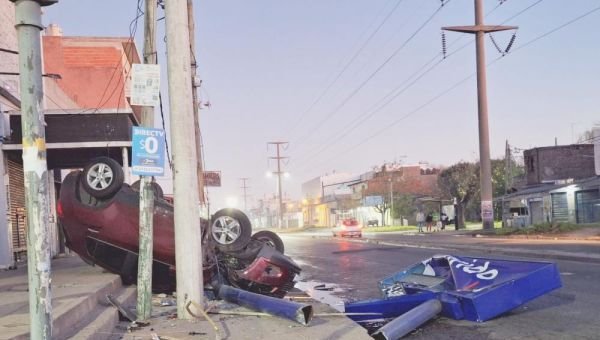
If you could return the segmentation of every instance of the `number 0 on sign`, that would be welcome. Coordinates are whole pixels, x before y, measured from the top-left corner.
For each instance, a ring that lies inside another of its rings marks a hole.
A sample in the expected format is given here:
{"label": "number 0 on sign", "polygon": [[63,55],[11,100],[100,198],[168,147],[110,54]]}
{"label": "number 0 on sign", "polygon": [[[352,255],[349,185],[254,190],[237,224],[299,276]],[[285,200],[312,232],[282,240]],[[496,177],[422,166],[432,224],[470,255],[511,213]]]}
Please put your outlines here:
{"label": "number 0 on sign", "polygon": [[147,176],[160,176],[164,175],[165,131],[160,129],[137,127],[132,127],[132,172],[134,175]]}

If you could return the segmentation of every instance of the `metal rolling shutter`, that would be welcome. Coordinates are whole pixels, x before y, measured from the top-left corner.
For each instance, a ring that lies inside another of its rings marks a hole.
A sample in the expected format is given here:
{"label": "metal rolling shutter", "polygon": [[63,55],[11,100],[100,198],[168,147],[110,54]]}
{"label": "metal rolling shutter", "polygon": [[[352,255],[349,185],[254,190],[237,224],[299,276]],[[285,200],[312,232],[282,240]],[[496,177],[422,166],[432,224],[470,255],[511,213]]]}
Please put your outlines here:
{"label": "metal rolling shutter", "polygon": [[555,193],[551,195],[552,199],[552,218],[553,222],[568,222],[569,220],[568,206],[567,195],[566,193]]}
{"label": "metal rolling shutter", "polygon": [[8,160],[7,164],[9,180],[8,199],[9,221],[12,235],[13,253],[25,252],[27,244],[25,201],[24,178],[22,165],[13,161]]}
{"label": "metal rolling shutter", "polygon": [[577,223],[592,223],[600,221],[600,206],[596,205],[600,203],[600,195],[598,190],[588,190],[576,192],[576,207]]}

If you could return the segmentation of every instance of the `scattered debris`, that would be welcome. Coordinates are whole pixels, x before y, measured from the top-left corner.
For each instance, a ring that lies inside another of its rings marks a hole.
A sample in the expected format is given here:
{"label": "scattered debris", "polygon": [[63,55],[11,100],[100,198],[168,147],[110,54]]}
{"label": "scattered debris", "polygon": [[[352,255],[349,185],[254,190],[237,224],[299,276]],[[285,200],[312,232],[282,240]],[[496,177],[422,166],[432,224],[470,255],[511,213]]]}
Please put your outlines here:
{"label": "scattered debris", "polygon": [[334,287],[329,287],[324,284],[319,284],[321,285],[314,286],[315,291],[316,290],[325,291],[333,291],[334,289]]}
{"label": "scattered debris", "polygon": [[189,333],[188,331],[188,335],[207,335],[207,333],[194,331],[190,331]]}
{"label": "scattered debris", "polygon": [[[107,301],[115,307],[116,307],[121,315],[130,321],[135,323],[137,318],[135,314],[123,307],[112,295],[108,294],[106,297]],[[140,323],[137,324],[140,325]]]}
{"label": "scattered debris", "polygon": [[220,340],[221,338],[219,328],[214,322],[208,315],[202,307],[197,303],[193,301],[189,301],[186,305],[185,307],[188,312],[191,315],[196,318],[200,319],[200,317],[190,310],[190,305],[193,304],[194,306],[212,326],[215,332],[215,336],[216,340]]}

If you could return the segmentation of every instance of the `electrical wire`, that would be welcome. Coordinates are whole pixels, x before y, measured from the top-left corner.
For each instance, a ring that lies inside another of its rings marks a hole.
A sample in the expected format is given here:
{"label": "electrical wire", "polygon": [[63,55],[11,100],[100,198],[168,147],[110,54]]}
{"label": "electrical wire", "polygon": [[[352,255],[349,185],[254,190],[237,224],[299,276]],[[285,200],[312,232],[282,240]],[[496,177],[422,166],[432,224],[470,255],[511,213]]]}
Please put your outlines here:
{"label": "electrical wire", "polygon": [[[92,110],[92,113],[97,113],[103,106],[107,104],[109,100],[113,97],[118,87],[117,85],[120,83],[123,78],[123,72],[121,72],[119,77],[112,91],[105,101],[104,98],[118,70],[122,64],[122,58],[127,57],[132,53],[133,49],[133,41],[135,37],[137,30],[139,20],[144,14],[142,7],[142,0],[137,0],[136,9],[137,10],[135,18],[130,22],[129,27],[129,34],[128,45],[129,49],[124,48],[119,59],[116,63],[110,78],[107,83],[102,94],[98,103],[95,108],[88,108],[86,111]],[[129,74],[130,69],[125,76],[125,80]],[[121,94],[119,97],[119,101],[120,103]],[[127,82],[123,81],[123,85]],[[121,105],[118,102],[117,105]]]}
{"label": "electrical wire", "polygon": [[446,1],[441,3],[443,4],[433,12],[404,42],[381,64],[354,90],[332,111],[330,112],[311,129],[309,131],[304,137],[298,140],[308,140],[309,137],[322,127],[324,123],[333,117],[363,88],[393,59],[420,33],[422,29],[428,25],[435,17],[451,0]]}
{"label": "electrical wire", "polygon": [[[348,69],[371,41],[377,33],[378,33],[388,20],[395,12],[403,1],[404,0],[398,0],[395,5],[388,13],[379,24],[371,33],[340,71],[335,77],[325,88],[320,94],[309,106],[306,110],[301,113],[299,119],[295,123],[291,125],[291,128],[287,131],[285,135],[289,135],[295,128],[301,124],[306,114],[308,114],[324,97],[339,80],[342,76]],[[383,12],[383,8],[382,10],[376,17],[378,17]],[[368,26],[371,27],[374,22]],[[387,7],[387,3],[385,7]]]}
{"label": "electrical wire", "polygon": [[[352,131],[360,126],[364,122],[375,115],[388,105],[396,98],[415,84],[439,65],[443,59],[439,61],[422,73],[420,73],[444,53],[438,53],[414,73],[409,76],[406,80],[389,92],[374,105],[363,114],[357,117],[344,128],[340,130],[341,134],[333,135],[328,142],[323,143],[317,148],[312,151],[307,153],[307,157],[300,157],[300,164],[304,164],[308,157],[313,157],[332,147],[335,141],[338,141],[345,137]],[[516,18],[542,2],[544,0],[539,0],[506,19],[501,23],[495,26],[497,27]],[[443,58],[448,58],[472,44],[473,40],[459,47],[458,49],[447,55]],[[501,2],[494,8],[485,15],[487,17],[500,7],[505,2]],[[453,45],[461,39],[459,38],[452,42],[449,46]],[[409,81],[417,75],[419,76],[411,82]],[[386,101],[383,105],[379,103]]]}
{"label": "electrical wire", "polygon": [[[353,150],[395,126],[405,119],[418,112],[452,91],[461,85],[476,76],[475,72],[455,83],[451,86],[430,99],[426,102],[413,110],[402,116],[390,124],[372,134],[365,139],[351,147],[341,152],[336,153],[336,155],[327,159],[322,165],[326,164]],[[557,27],[534,38],[516,48],[513,49],[511,53],[506,55],[510,55],[542,39],[600,10],[600,6],[588,11],[562,24]],[[486,67],[491,66],[506,56],[500,56],[486,65]],[[310,165],[314,168],[314,163]]]}

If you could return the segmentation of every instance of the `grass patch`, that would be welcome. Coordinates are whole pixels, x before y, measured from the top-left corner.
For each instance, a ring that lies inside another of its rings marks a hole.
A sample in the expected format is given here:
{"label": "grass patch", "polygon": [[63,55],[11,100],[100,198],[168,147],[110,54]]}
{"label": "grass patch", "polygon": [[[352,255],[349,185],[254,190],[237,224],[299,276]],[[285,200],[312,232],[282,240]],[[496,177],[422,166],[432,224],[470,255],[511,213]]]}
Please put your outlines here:
{"label": "grass patch", "polygon": [[501,228],[495,230],[496,235],[519,235],[542,234],[558,234],[570,232],[581,229],[587,226],[581,225],[570,223],[543,223],[530,226],[523,228]]}
{"label": "grass patch", "polygon": [[364,233],[365,232],[386,232],[405,231],[416,231],[418,227],[414,226],[380,226],[378,227],[369,227],[363,228]]}

